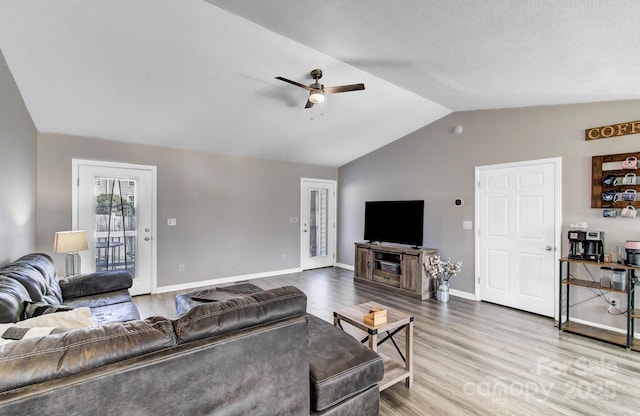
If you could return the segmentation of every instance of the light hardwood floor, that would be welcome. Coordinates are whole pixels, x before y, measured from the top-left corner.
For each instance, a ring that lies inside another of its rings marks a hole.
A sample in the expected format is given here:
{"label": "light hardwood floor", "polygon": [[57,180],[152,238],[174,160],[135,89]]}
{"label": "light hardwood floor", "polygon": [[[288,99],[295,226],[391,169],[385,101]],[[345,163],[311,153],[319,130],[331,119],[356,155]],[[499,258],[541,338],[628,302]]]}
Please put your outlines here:
{"label": "light hardwood floor", "polygon": [[[414,386],[409,389],[401,382],[381,392],[381,415],[640,415],[640,353],[577,335],[559,332],[553,319],[483,302],[478,302],[452,297],[448,303],[440,303],[434,300],[421,301],[353,282],[352,271],[336,268],[328,268],[281,276],[257,279],[250,282],[265,289],[288,285],[296,286],[308,296],[308,311],[332,323],[332,312],[344,307],[373,300],[414,315]],[[159,315],[170,316],[175,315],[174,298],[177,292],[133,298],[143,316]],[[387,355],[397,354],[388,342],[379,348]],[[355,336],[361,337],[356,330],[348,330]],[[398,334],[400,345],[404,343],[402,336]]]}

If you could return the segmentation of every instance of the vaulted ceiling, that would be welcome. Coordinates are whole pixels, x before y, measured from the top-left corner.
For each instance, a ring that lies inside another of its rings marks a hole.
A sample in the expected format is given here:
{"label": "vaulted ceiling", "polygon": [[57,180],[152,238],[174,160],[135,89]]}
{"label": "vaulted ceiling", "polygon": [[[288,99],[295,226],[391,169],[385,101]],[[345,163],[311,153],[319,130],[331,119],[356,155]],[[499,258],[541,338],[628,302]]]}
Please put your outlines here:
{"label": "vaulted ceiling", "polygon": [[[331,166],[342,165],[456,111],[632,99],[640,98],[640,3],[636,0],[492,0],[482,1],[462,0],[400,1],[378,0],[321,1],[303,0],[0,0],[0,48],[38,131],[83,136],[261,158]],[[324,104],[304,109],[308,92],[275,79],[280,76],[310,85],[310,70],[321,67],[325,86],[364,83],[366,90],[328,96]]]}

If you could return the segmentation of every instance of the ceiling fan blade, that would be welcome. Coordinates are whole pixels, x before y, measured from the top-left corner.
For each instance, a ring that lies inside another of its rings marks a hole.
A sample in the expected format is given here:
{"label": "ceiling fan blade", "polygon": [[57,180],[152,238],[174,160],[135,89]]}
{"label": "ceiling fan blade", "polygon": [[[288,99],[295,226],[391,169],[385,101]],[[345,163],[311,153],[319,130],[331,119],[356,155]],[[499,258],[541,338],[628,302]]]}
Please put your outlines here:
{"label": "ceiling fan blade", "polygon": [[279,77],[274,77],[277,79],[286,82],[304,89],[310,91],[313,89],[306,85],[281,77],[277,76]]}
{"label": "ceiling fan blade", "polygon": [[304,108],[306,109],[309,108],[313,107],[314,103],[310,102],[312,101],[307,100],[307,102]]}
{"label": "ceiling fan blade", "polygon": [[363,83],[358,83],[360,84],[355,84],[339,86],[331,87],[325,87],[324,90],[325,94],[329,94],[345,92],[362,90],[366,89]]}

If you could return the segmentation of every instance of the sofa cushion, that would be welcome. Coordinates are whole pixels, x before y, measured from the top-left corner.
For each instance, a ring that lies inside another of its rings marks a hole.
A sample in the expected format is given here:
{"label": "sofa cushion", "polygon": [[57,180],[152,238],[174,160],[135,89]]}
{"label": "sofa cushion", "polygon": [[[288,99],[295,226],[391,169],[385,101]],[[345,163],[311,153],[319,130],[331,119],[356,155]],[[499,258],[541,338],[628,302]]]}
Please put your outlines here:
{"label": "sofa cushion", "polygon": [[360,343],[350,335],[313,315],[308,314],[309,348],[309,372],[311,391],[311,407],[313,411],[322,411],[366,389],[382,380],[384,373],[384,366],[382,358],[375,352]]}
{"label": "sofa cushion", "polygon": [[121,323],[112,323],[107,325],[76,329],[60,334],[49,335],[44,337],[28,339],[4,345],[0,350],[0,392],[80,372],[175,345],[175,339],[171,322],[165,318],[153,317],[148,319]]}
{"label": "sofa cushion", "polygon": [[65,305],[73,307],[89,307],[95,324],[99,325],[111,322],[120,322],[139,319],[139,311],[133,302],[129,290],[123,289],[117,291],[70,299],[65,299]]}
{"label": "sofa cushion", "polygon": [[122,322],[140,319],[139,311],[136,306],[132,301],[125,302],[105,305],[91,308],[91,317],[95,325],[101,325],[113,322]]}
{"label": "sofa cushion", "polygon": [[223,334],[243,328],[273,322],[295,316],[305,315],[307,296],[292,285],[251,294],[237,297],[218,302],[206,303],[198,305],[173,320],[178,343],[184,343],[204,338]]}

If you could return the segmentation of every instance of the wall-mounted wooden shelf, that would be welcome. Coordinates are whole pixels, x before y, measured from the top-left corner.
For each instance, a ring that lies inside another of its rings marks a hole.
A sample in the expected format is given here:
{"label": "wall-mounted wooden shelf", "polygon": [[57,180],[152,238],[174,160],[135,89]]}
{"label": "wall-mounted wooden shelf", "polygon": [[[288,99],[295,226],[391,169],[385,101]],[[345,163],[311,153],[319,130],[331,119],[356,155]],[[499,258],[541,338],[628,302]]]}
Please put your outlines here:
{"label": "wall-mounted wooden shelf", "polygon": [[[591,208],[623,208],[630,205],[640,209],[640,201],[621,201],[619,197],[617,202],[606,202],[602,201],[601,196],[602,192],[613,190],[620,194],[629,189],[634,189],[640,195],[640,183],[633,185],[627,185],[603,186],[602,179],[610,175],[620,178],[624,177],[627,173],[634,173],[638,176],[636,180],[640,182],[640,169],[622,169],[622,162],[629,157],[636,157],[640,161],[640,151],[633,153],[626,153],[596,156],[592,156],[592,181]],[[616,164],[615,168],[611,169]],[[604,165],[611,164],[608,166]]]}

